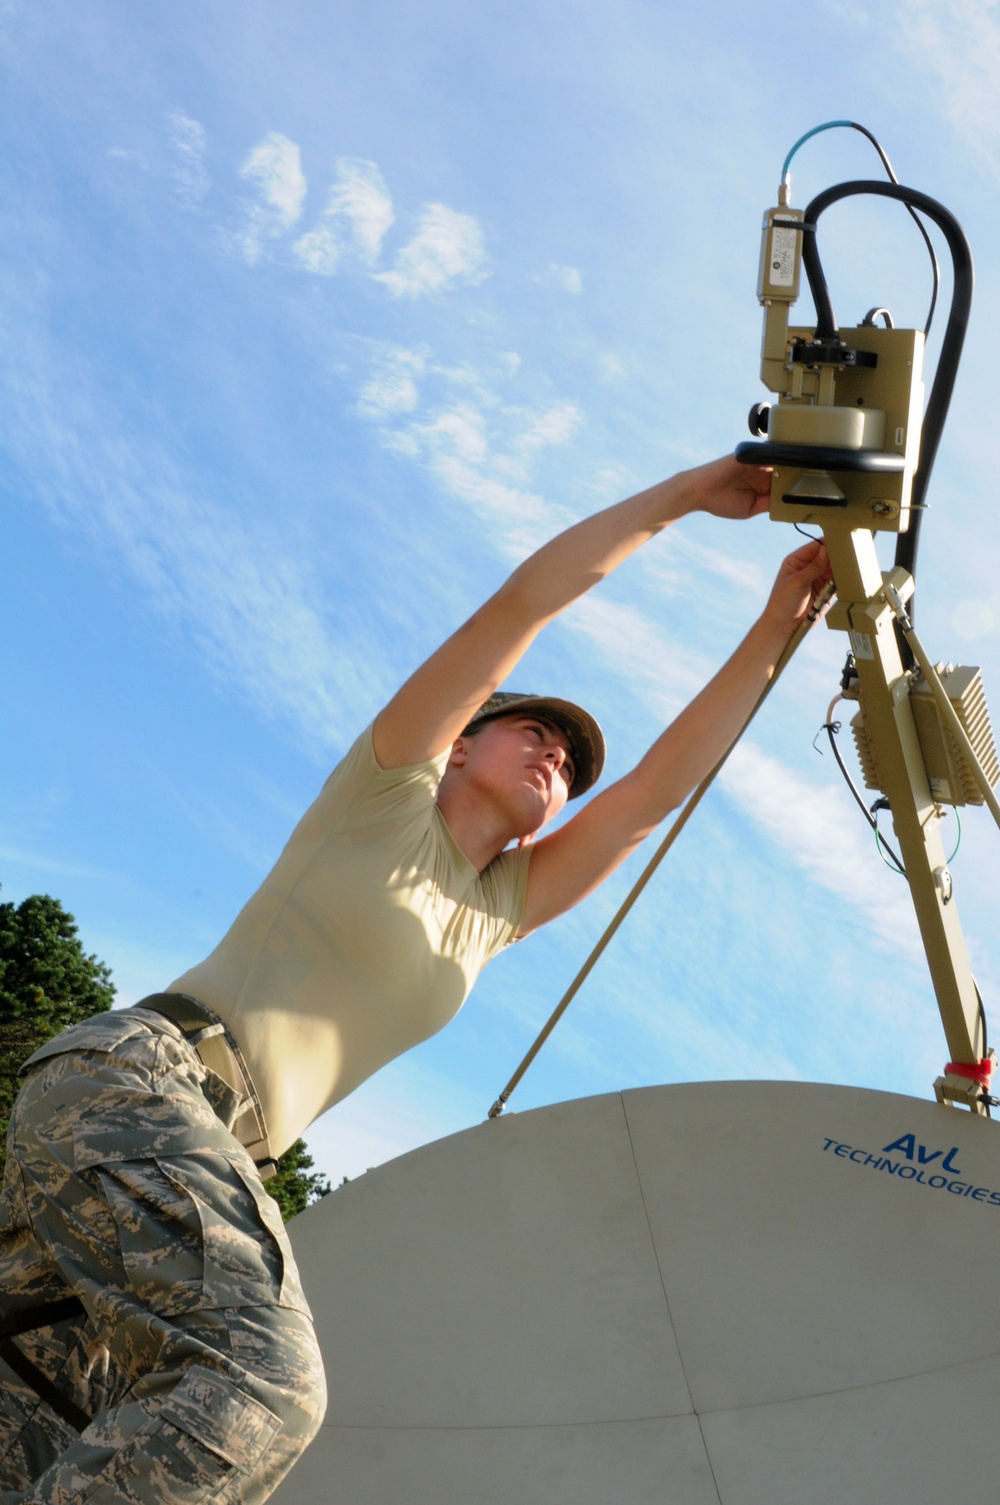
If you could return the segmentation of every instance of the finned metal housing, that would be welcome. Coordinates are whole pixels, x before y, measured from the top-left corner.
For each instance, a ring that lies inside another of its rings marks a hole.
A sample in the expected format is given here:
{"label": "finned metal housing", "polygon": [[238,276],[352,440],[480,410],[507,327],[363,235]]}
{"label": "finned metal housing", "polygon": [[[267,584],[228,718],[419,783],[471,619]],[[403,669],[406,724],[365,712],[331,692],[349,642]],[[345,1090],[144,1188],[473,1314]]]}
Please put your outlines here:
{"label": "finned metal housing", "polygon": [[[909,694],[915,727],[927,773],[931,794],[937,804],[953,806],[978,805],[985,801],[974,772],[950,728],[945,725],[929,684],[918,668],[908,673]],[[979,668],[970,666],[938,665],[936,670],[991,786],[1000,781],[1000,768]],[[866,787],[886,792],[885,781],[880,771],[875,741],[869,736],[863,708],[850,722]]]}

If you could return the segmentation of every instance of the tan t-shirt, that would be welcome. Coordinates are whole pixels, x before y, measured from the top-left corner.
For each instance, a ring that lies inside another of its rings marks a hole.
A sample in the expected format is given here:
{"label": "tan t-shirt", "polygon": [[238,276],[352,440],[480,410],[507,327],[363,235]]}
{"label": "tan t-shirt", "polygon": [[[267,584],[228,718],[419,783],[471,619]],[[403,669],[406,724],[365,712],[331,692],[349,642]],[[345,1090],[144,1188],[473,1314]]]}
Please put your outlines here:
{"label": "tan t-shirt", "polygon": [[169,990],[190,994],[218,1013],[230,1026],[243,1051],[261,1099],[274,1153],[279,1154],[317,1117],[384,1064],[441,1028],[459,1010],[483,966],[514,939],[523,914],[530,849],[505,851],[480,874],[457,846],[435,802],[448,754],[414,767],[382,771],[375,760],[370,727],[353,746],[296,828],[278,862],[212,954],[169,985]]}

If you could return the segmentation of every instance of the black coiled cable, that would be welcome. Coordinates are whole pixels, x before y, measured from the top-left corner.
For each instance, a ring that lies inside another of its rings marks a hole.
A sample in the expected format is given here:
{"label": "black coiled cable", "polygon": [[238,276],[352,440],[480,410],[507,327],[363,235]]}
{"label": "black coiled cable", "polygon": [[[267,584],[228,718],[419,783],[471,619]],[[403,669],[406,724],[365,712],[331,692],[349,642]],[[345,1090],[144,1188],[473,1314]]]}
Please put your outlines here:
{"label": "black coiled cable", "polygon": [[[895,561],[914,577],[921,522],[928,485],[953,391],[971,309],[974,281],[971,247],[958,221],[942,204],[918,190],[878,180],[853,180],[831,187],[815,197],[804,211],[805,224],[815,226],[820,214],[833,203],[850,196],[871,195],[892,198],[924,213],[942,230],[952,258],[954,282],[948,320],[923,423],[919,458],[911,495],[912,512],[909,529],[898,536]],[[816,339],[835,339],[840,335],[819,256],[816,233],[804,235],[803,262],[817,314]]]}

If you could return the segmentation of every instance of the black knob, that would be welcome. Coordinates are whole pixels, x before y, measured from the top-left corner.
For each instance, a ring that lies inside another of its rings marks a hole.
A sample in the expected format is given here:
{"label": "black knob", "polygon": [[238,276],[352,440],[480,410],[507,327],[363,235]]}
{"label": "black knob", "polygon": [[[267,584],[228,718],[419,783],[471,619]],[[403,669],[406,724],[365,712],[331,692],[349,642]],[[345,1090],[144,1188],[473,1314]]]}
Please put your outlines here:
{"label": "black knob", "polygon": [[768,432],[768,417],[771,405],[765,402],[757,402],[751,408],[748,415],[748,426],[751,434],[757,437],[766,437]]}

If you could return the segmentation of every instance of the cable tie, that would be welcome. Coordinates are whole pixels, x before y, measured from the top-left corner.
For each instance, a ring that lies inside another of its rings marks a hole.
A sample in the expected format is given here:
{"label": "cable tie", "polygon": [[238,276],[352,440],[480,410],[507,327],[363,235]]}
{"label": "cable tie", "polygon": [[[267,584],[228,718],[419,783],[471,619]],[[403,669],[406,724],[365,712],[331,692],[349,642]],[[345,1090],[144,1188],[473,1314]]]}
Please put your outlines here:
{"label": "cable tie", "polygon": [[783,219],[773,218],[772,225],[781,228],[789,229],[803,233],[810,233],[815,234],[817,231],[817,224],[814,220],[809,222],[790,219]]}
{"label": "cable tie", "polygon": [[952,1074],[976,1082],[985,1090],[989,1088],[994,1067],[994,1060],[990,1057],[985,1057],[978,1063],[948,1062],[944,1069],[945,1075]]}

